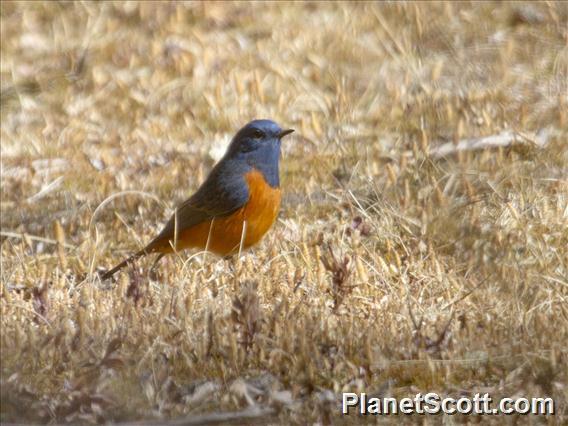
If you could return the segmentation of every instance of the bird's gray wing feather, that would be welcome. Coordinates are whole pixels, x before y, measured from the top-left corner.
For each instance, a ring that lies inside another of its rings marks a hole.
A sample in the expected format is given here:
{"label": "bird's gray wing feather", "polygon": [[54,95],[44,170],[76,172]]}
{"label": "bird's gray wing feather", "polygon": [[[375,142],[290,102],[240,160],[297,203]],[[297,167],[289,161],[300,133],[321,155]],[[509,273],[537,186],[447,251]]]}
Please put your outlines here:
{"label": "bird's gray wing feather", "polygon": [[201,186],[196,193],[180,205],[176,209],[158,236],[144,250],[150,250],[161,241],[174,238],[174,234],[177,230],[178,234],[183,230],[214,218],[228,215],[245,205],[249,198],[248,187],[243,177],[244,173],[237,165],[226,162],[217,165],[212,171],[208,178]]}

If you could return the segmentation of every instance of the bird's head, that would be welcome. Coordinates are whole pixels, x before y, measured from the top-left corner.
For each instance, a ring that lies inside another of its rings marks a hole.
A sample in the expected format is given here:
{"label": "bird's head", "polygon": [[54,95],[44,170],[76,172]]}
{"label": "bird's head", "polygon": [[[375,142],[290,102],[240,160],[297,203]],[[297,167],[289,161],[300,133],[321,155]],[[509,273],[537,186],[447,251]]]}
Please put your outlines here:
{"label": "bird's head", "polygon": [[293,132],[293,129],[284,130],[276,123],[270,120],[263,119],[251,121],[238,131],[231,143],[228,151],[232,154],[250,154],[246,157],[254,157],[255,153],[263,154],[271,151],[275,151],[279,153],[281,140],[285,136]]}
{"label": "bird's head", "polygon": [[243,161],[248,167],[252,167],[262,172],[269,183],[273,186],[278,186],[279,182],[278,171],[278,164],[280,155],[281,139],[295,130],[289,129],[283,130],[278,124],[270,120],[263,119],[251,121],[238,131],[231,142],[227,151],[226,157]]}

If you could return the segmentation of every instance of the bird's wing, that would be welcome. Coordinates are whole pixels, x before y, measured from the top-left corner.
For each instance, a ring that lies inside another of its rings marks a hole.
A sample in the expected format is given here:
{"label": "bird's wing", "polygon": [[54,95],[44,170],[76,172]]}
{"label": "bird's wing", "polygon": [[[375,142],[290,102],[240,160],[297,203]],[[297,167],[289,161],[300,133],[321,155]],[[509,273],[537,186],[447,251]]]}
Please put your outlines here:
{"label": "bird's wing", "polygon": [[249,198],[248,186],[239,170],[235,168],[216,167],[195,194],[178,206],[158,236],[144,249],[149,251],[165,239],[173,239],[175,231],[180,232],[200,223],[214,218],[228,215],[245,205]]}

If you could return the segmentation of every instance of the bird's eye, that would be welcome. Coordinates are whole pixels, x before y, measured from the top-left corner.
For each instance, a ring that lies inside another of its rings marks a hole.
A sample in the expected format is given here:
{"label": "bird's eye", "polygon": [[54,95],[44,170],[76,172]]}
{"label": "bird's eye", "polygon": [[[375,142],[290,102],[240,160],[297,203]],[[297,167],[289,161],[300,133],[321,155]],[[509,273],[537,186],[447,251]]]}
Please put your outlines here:
{"label": "bird's eye", "polygon": [[252,133],[252,137],[256,139],[259,139],[263,137],[264,135],[265,134],[261,131],[257,129],[254,129]]}

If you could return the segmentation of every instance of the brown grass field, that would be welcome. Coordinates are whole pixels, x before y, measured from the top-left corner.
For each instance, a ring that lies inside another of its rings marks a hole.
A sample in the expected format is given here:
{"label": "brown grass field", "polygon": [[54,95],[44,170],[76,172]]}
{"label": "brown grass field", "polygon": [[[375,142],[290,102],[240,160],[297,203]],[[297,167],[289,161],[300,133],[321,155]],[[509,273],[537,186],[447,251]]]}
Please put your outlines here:
{"label": "brown grass field", "polygon": [[[135,422],[185,424],[321,424],[362,422],[537,424],[560,424],[568,420],[568,88],[567,3],[243,3],[1,2],[1,422],[44,423]],[[121,272],[114,283],[101,283],[96,274],[144,245],[161,227],[175,206],[199,186],[235,131],[253,118],[271,118],[297,132],[284,141],[281,168],[283,204],[277,223],[257,247],[230,261],[206,253],[184,252],[168,257],[152,272],[150,257]],[[340,398],[345,391],[400,397],[429,392],[456,397],[488,392],[493,397],[554,397],[555,416],[341,417]]]}

